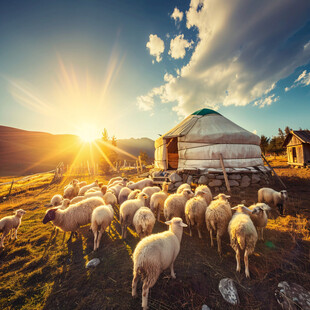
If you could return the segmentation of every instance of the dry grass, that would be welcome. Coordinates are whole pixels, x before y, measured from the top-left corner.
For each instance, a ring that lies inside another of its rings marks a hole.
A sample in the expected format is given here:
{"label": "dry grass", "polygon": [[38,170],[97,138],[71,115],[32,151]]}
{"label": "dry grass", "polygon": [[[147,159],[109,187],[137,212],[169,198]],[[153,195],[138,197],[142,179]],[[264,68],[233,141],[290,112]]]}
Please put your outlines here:
{"label": "dry grass", "polygon": [[[80,229],[79,237],[71,243],[62,243],[62,233],[54,243],[50,238],[53,227],[49,224],[43,225],[42,220],[46,210],[44,206],[55,193],[62,193],[64,185],[71,181],[68,179],[59,184],[55,184],[43,192],[39,189],[16,196],[0,205],[0,217],[10,214],[19,207],[27,210],[18,233],[19,239],[14,242],[5,239],[5,248],[0,251],[0,309],[140,309],[141,301],[141,286],[138,287],[139,298],[133,300],[131,296],[132,266],[131,256],[138,241],[135,233],[129,233],[126,241],[120,239],[120,226],[118,220],[118,208],[116,208],[111,234],[104,234],[99,252],[93,253],[93,237],[87,226]],[[223,256],[219,257],[215,248],[211,248],[208,233],[204,231],[202,240],[198,239],[196,232],[192,238],[185,229],[180,252],[175,264],[176,280],[171,279],[168,271],[164,271],[150,292],[149,301],[149,309],[201,309],[202,304],[206,304],[213,309],[235,309],[223,300],[218,290],[218,282],[224,277],[231,277],[236,283],[241,302],[240,309],[274,309],[279,308],[273,294],[279,281],[290,281],[300,284],[310,291],[310,247],[309,232],[307,228],[307,213],[303,212],[309,205],[308,200],[309,192],[302,192],[309,180],[302,178],[297,180],[301,187],[300,193],[295,190],[289,204],[286,217],[271,220],[265,232],[265,241],[258,242],[254,253],[250,258],[250,267],[251,279],[245,279],[243,263],[241,274],[235,272],[236,265],[233,251],[229,245],[228,235],[223,239]],[[232,192],[232,205],[244,199],[250,204],[257,200],[257,188],[252,188],[245,191]],[[93,271],[85,268],[86,263],[94,257],[100,258],[101,262]],[[166,230],[166,225],[161,222],[155,225],[154,232]],[[287,179],[287,185],[295,188],[295,183]],[[108,181],[99,177],[99,181]],[[89,182],[94,179],[85,179]]]}

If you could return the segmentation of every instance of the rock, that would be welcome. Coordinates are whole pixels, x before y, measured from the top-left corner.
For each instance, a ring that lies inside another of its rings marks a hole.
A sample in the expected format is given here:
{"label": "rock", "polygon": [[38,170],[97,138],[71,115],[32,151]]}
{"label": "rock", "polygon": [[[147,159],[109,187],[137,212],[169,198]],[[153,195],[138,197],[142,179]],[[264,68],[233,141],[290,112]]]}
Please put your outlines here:
{"label": "rock", "polygon": [[214,173],[218,174],[223,173],[222,169],[209,168],[208,171],[209,175],[210,173]]}
{"label": "rock", "polygon": [[198,181],[198,184],[207,184],[208,179],[207,178],[205,175],[204,175],[200,176],[200,177]]}
{"label": "rock", "polygon": [[215,178],[219,180],[224,180],[224,175],[216,175]]}
{"label": "rock", "polygon": [[187,174],[183,174],[182,179],[183,179],[183,183],[186,183],[188,176]]}
{"label": "rock", "polygon": [[169,183],[168,187],[168,191],[171,192],[175,190],[176,188],[174,183]]}
{"label": "rock", "polygon": [[182,180],[182,178],[176,173],[172,173],[169,178],[170,179],[172,183],[181,182]]}
{"label": "rock", "polygon": [[235,180],[229,180],[229,184],[231,188],[232,187],[239,186],[239,182]]}
{"label": "rock", "polygon": [[259,175],[255,174],[253,174],[252,177],[251,183],[255,183],[254,184],[259,182],[260,180],[260,179]]}
{"label": "rock", "polygon": [[177,188],[184,183],[182,182],[176,182],[175,184],[174,182],[174,187]]}
{"label": "rock", "polygon": [[250,177],[246,175],[244,175],[241,180],[240,185],[240,187],[248,187],[250,185],[251,181]]}
{"label": "rock", "polygon": [[164,172],[162,171],[155,171],[153,172],[152,173],[152,177],[159,177],[164,175]]}
{"label": "rock", "polygon": [[189,175],[186,182],[186,184],[187,182],[190,186],[193,181],[193,177],[190,175]]}
{"label": "rock", "polygon": [[95,258],[91,260],[87,263],[86,268],[91,268],[95,267],[100,263],[100,259],[99,258]]}
{"label": "rock", "polygon": [[275,296],[278,302],[284,310],[295,310],[299,309],[308,310],[310,309],[310,292],[298,284],[292,283],[289,285],[287,281],[283,281],[278,284],[278,287],[275,292]]}
{"label": "rock", "polygon": [[241,175],[239,174],[231,174],[230,176],[229,174],[229,179],[232,180],[240,180],[241,179]]}
{"label": "rock", "polygon": [[211,310],[208,306],[204,304],[205,305],[203,305],[201,310]]}
{"label": "rock", "polygon": [[220,180],[215,179],[211,181],[208,185],[210,187],[218,187],[222,185],[222,181]]}
{"label": "rock", "polygon": [[215,174],[208,174],[208,179],[215,179]]}
{"label": "rock", "polygon": [[229,278],[223,278],[225,279],[221,279],[219,283],[219,290],[224,299],[224,300],[233,305],[238,305],[239,303],[239,298],[237,290],[233,280]]}

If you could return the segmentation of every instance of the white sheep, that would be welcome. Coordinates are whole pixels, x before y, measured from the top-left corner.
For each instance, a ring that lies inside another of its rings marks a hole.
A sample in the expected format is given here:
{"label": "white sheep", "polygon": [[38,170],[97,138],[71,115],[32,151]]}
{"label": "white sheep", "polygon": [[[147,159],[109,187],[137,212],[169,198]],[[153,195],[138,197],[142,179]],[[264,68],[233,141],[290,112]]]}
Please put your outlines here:
{"label": "white sheep", "polygon": [[63,199],[62,203],[59,205],[57,207],[56,205],[57,209],[61,209],[63,210],[67,208],[71,203],[71,200],[69,199]]}
{"label": "white sheep", "polygon": [[81,196],[85,194],[87,190],[88,190],[93,187],[98,187],[99,185],[98,180],[96,180],[96,181],[88,185],[86,185],[81,188],[80,189],[78,195]]}
{"label": "white sheep", "polygon": [[263,231],[267,224],[268,219],[267,212],[265,211],[270,211],[271,209],[267,204],[263,203],[257,203],[253,205],[248,208],[253,211],[252,212],[250,215],[250,217],[253,223],[257,230],[258,234],[258,238],[259,240],[263,240]]}
{"label": "white sheep", "polygon": [[168,183],[164,182],[162,191],[158,192],[153,194],[150,200],[150,208],[154,214],[157,214],[157,219],[159,222],[160,218],[160,214],[161,212],[164,208],[164,203],[168,196]]}
{"label": "white sheep", "polygon": [[206,201],[205,196],[209,194],[203,191],[196,191],[196,196],[190,199],[186,202],[185,209],[185,218],[190,231],[190,236],[192,236],[192,228],[196,226],[198,231],[199,238],[202,238],[201,231],[205,221],[205,213],[208,205]]}
{"label": "white sheep", "polygon": [[114,182],[117,181],[123,181],[123,178],[118,176],[118,177],[111,178],[108,183],[108,186]]}
{"label": "white sheep", "polygon": [[187,201],[188,200],[194,196],[193,192],[191,190],[185,189],[179,194],[173,194],[169,196],[168,197],[165,201],[164,204],[164,215],[166,220],[169,220],[173,218],[173,217],[177,217],[184,218],[185,214],[185,205]]}
{"label": "white sheep", "polygon": [[185,189],[191,190],[191,186],[187,183],[182,183],[184,184],[181,184],[178,188],[176,192],[178,194],[183,193],[181,192]]}
{"label": "white sheep", "polygon": [[264,202],[268,204],[270,207],[270,205],[274,205],[274,207],[277,207],[281,215],[283,215],[283,211],[287,201],[288,197],[287,191],[285,190],[278,192],[270,188],[262,188],[258,190],[258,202]]}
{"label": "white sheep", "polygon": [[131,190],[138,189],[142,190],[145,187],[149,186],[153,186],[154,184],[153,180],[149,178],[145,178],[145,179],[139,181],[133,184],[128,185],[128,186]]}
{"label": "white sheep", "polygon": [[103,199],[98,197],[91,197],[69,206],[67,209],[63,210],[56,208],[52,208],[47,211],[43,220],[43,225],[50,221],[58,228],[65,232],[70,231],[71,235],[68,241],[70,241],[73,235],[80,226],[86,225],[91,222],[91,216],[93,209],[101,205],[105,205]]}
{"label": "white sheep", "polygon": [[117,203],[117,199],[115,195],[113,195],[115,194],[109,191],[108,191],[103,195],[103,199],[106,205],[110,205],[109,204],[113,206],[114,207],[115,207]]}
{"label": "white sheep", "polygon": [[86,181],[82,181],[78,183],[79,187],[81,188],[86,185],[87,185],[87,182]]}
{"label": "white sheep", "polygon": [[146,202],[146,206],[149,207],[150,207],[150,200],[153,194],[161,191],[161,188],[157,186],[148,186],[144,188],[143,188],[142,192],[148,195],[149,197]]}
{"label": "white sheep", "polygon": [[147,207],[140,207],[135,213],[133,219],[133,224],[135,228],[135,230],[141,239],[151,234],[156,221],[155,217],[152,211]]}
{"label": "white sheep", "polygon": [[104,231],[109,227],[109,231],[110,233],[110,228],[114,215],[114,211],[111,205],[101,205],[103,206],[96,207],[93,212],[91,218],[91,228],[93,232],[94,236],[94,251],[99,248],[101,238]]}
{"label": "white sheep", "polygon": [[63,198],[63,196],[59,194],[57,194],[53,196],[51,200],[49,205],[47,206],[53,206],[55,207],[62,204]]}
{"label": "white sheep", "polygon": [[66,198],[71,200],[72,199],[78,195],[80,190],[78,183],[79,182],[74,182],[68,186],[64,189],[64,193],[63,198]]}
{"label": "white sheep", "polygon": [[133,191],[127,187],[123,187],[120,192],[118,197],[118,201],[120,205],[125,201],[128,199],[128,195]]}
{"label": "white sheep", "polygon": [[228,231],[230,236],[230,243],[232,247],[236,253],[236,258],[237,266],[236,271],[240,272],[241,268],[240,263],[240,259],[241,251],[245,250],[244,251],[244,255],[245,271],[246,277],[250,277],[249,268],[248,256],[254,252],[255,246],[258,238],[256,229],[250,217],[252,211],[243,205],[239,205],[231,209],[236,210],[230,222],[228,227]]}
{"label": "white sheep", "polygon": [[78,196],[74,197],[72,200],[71,198],[70,204],[74,204],[81,201],[86,199],[86,197],[84,196]]}
{"label": "white sheep", "polygon": [[2,235],[0,243],[0,247],[4,247],[4,240],[6,236],[7,235],[11,232],[11,239],[13,239],[13,233],[15,228],[15,239],[17,239],[17,231],[21,223],[21,220],[22,216],[27,212],[22,209],[17,209],[19,210],[15,211],[15,215],[7,216],[1,219],[0,222],[0,232],[2,232]]}
{"label": "white sheep", "polygon": [[89,193],[96,192],[96,191],[100,191],[101,189],[98,185],[97,187],[93,187],[87,190],[84,194],[84,196]]}
{"label": "white sheep", "polygon": [[128,199],[126,200],[129,200],[136,199],[139,193],[141,193],[141,190],[137,189],[135,190],[134,190],[128,195]]}
{"label": "white sheep", "polygon": [[112,187],[108,187],[108,191],[113,192],[117,199],[119,196],[119,194],[121,190],[124,186],[120,184],[118,184]]}
{"label": "white sheep", "polygon": [[143,193],[139,193],[137,199],[129,200],[125,201],[120,207],[119,215],[120,217],[120,222],[122,230],[122,238],[125,239],[127,235],[127,227],[131,225],[133,222],[133,218],[136,211],[140,208],[144,206],[145,206],[145,200],[149,197],[145,194]]}
{"label": "white sheep", "polygon": [[143,280],[142,295],[142,306],[144,310],[147,309],[148,297],[149,289],[153,287],[162,271],[170,267],[171,276],[174,280],[176,277],[174,270],[174,262],[179,253],[183,231],[183,227],[187,227],[187,225],[183,223],[181,218],[173,218],[172,220],[165,223],[170,226],[168,231],[162,232],[157,234],[153,234],[143,239],[137,244],[132,257],[134,266],[133,267],[132,296],[137,297],[137,287],[139,274]]}
{"label": "white sheep", "polygon": [[204,191],[207,195],[204,196],[208,205],[211,203],[212,199],[212,195],[211,191],[209,187],[205,185],[202,185],[198,186],[195,190],[195,194],[200,191]]}
{"label": "white sheep", "polygon": [[210,233],[211,247],[215,246],[214,245],[213,240],[213,230],[216,234],[219,255],[221,255],[221,238],[227,231],[228,225],[232,217],[232,213],[230,204],[228,201],[229,196],[224,194],[220,194],[213,199],[216,199],[212,201],[206,210],[205,215],[205,219],[207,228]]}

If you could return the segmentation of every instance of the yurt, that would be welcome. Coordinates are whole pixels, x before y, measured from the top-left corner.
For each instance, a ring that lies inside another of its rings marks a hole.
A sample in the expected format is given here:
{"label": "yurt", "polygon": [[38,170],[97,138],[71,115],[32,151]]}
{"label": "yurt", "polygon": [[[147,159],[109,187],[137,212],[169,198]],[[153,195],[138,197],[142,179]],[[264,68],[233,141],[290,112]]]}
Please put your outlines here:
{"label": "yurt", "polygon": [[179,124],[155,141],[155,168],[166,170],[199,169],[212,168],[221,168],[220,155],[221,153],[225,168],[242,168],[259,166],[263,165],[260,146],[260,138],[256,135],[242,128],[219,113],[210,109],[205,108],[195,112],[187,117]]}

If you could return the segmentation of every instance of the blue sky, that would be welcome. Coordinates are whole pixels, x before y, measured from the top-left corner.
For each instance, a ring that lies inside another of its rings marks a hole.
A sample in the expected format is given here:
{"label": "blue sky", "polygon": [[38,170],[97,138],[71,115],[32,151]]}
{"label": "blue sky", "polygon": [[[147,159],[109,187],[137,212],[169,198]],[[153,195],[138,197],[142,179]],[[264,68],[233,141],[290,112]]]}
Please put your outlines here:
{"label": "blue sky", "polygon": [[269,137],[276,134],[279,127],[289,126],[294,129],[310,127],[310,1],[302,0],[297,2],[289,0],[235,1],[228,2],[220,0],[200,1],[103,1],[69,1],[11,1],[0,1],[0,124],[30,130],[77,134],[89,130],[98,136],[104,127],[118,138],[143,137],[156,138],[167,131],[187,115],[203,107],[213,108],[246,129]]}

